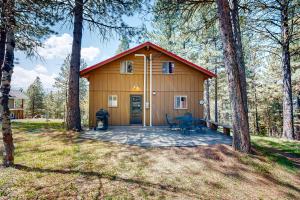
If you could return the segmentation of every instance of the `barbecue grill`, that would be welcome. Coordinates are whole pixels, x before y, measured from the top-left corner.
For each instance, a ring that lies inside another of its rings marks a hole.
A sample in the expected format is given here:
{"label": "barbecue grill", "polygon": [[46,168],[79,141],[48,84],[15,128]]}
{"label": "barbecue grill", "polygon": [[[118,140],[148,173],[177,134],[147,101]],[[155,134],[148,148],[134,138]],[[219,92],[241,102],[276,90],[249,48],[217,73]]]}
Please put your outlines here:
{"label": "barbecue grill", "polygon": [[96,123],[95,130],[107,130],[108,126],[108,119],[109,115],[108,111],[104,109],[100,109],[100,110],[96,112]]}

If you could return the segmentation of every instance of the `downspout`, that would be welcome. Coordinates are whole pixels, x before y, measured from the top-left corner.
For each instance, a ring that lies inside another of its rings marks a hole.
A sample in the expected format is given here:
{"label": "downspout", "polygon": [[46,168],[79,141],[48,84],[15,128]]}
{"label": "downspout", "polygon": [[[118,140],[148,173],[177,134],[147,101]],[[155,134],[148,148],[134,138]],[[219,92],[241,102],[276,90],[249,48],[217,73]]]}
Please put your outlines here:
{"label": "downspout", "polygon": [[146,74],[146,64],[147,58],[145,54],[135,54],[135,56],[143,56],[144,58],[144,89],[143,94],[144,92],[143,103],[143,125],[145,128],[146,124],[146,83],[147,79]]}
{"label": "downspout", "polygon": [[148,125],[152,126],[152,89],[153,91],[152,84],[152,54],[150,54],[150,90],[149,94],[150,100],[150,124]]}

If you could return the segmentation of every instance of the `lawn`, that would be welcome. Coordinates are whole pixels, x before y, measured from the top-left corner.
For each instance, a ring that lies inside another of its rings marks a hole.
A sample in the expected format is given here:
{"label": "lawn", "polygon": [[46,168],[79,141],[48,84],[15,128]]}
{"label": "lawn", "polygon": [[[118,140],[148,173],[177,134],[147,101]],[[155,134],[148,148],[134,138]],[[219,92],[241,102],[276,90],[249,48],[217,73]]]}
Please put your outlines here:
{"label": "lawn", "polygon": [[300,199],[300,170],[297,164],[300,156],[300,143],[262,137],[253,137],[253,144],[255,148],[253,155],[245,155],[232,151],[230,146],[218,145],[206,147],[184,148],[175,147],[169,148],[143,148],[134,146],[122,145],[105,142],[79,139],[79,133],[67,132],[63,131],[61,124],[57,122],[41,123],[32,122],[25,124],[19,122],[13,123],[15,143],[15,163],[17,164],[15,168],[0,168],[0,199]]}

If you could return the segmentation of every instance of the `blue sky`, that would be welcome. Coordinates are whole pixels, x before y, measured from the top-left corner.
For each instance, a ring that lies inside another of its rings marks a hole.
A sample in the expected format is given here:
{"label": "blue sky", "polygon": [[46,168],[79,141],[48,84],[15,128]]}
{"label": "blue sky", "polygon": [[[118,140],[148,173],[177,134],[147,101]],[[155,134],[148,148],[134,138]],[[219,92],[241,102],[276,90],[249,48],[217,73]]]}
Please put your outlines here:
{"label": "blue sky", "polygon": [[[39,48],[38,52],[42,58],[28,58],[21,52],[17,51],[15,57],[18,58],[18,62],[15,66],[12,81],[12,88],[20,88],[27,89],[38,75],[41,79],[44,87],[47,91],[51,90],[54,80],[58,73],[65,57],[71,52],[72,36],[72,27],[68,26],[57,25],[53,28],[58,34],[49,36],[48,38],[43,41],[43,48]],[[108,41],[101,41],[97,33],[88,31],[87,29],[84,29],[83,34],[81,56],[84,58],[88,65],[92,65],[108,58],[114,55],[119,44],[119,38],[116,36],[111,37]],[[137,15],[126,19],[127,23],[132,26],[139,26],[143,23]],[[151,29],[150,23],[146,23],[148,29]],[[137,44],[130,44],[131,48]]]}

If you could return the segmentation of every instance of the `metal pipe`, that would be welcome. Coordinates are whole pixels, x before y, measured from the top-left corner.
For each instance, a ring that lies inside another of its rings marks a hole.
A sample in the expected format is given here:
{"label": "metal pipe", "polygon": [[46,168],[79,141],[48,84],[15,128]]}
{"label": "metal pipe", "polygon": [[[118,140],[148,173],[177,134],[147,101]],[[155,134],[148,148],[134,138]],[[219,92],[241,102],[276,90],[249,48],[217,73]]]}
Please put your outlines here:
{"label": "metal pipe", "polygon": [[150,112],[149,110],[150,114],[150,124],[148,125],[152,126],[152,89],[153,91],[152,84],[152,54],[150,54],[150,90],[149,94],[150,100]]}
{"label": "metal pipe", "polygon": [[146,71],[147,69],[146,64],[147,58],[145,54],[135,54],[135,56],[140,56],[144,57],[144,90],[143,105],[144,103],[143,108],[143,125],[145,128],[146,124],[146,83],[147,85],[146,80],[147,82]]}

